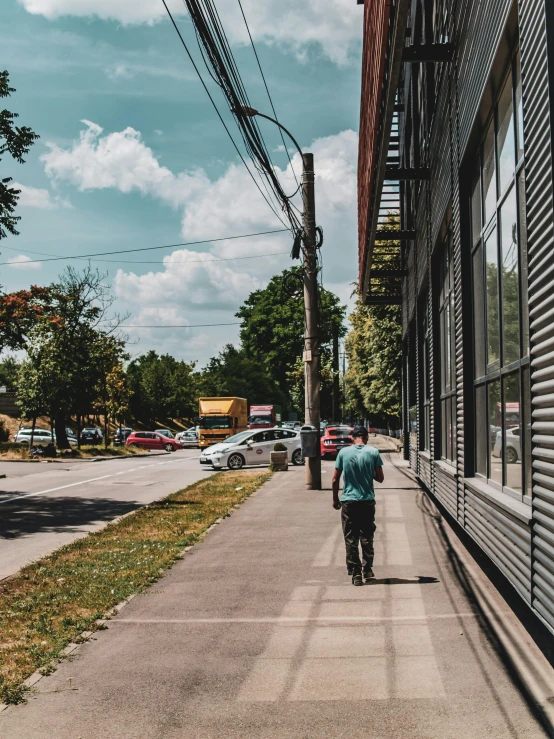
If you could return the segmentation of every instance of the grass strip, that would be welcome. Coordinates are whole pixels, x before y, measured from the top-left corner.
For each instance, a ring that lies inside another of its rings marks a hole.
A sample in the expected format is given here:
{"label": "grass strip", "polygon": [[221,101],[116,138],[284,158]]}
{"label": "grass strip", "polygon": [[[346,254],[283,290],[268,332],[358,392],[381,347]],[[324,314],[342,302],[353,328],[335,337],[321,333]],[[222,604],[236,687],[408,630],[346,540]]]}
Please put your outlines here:
{"label": "grass strip", "polygon": [[159,578],[180,556],[184,548],[197,542],[216,520],[230,514],[232,507],[242,502],[272,475],[266,471],[241,471],[217,474],[136,511],[99,531],[61,548],[50,555],[26,567],[16,576],[0,584],[0,703],[18,703],[24,701],[26,689],[22,682],[38,669],[45,674],[52,672],[65,647],[76,640],[83,631],[96,629],[95,620],[103,617],[112,608],[133,593],[140,593]]}

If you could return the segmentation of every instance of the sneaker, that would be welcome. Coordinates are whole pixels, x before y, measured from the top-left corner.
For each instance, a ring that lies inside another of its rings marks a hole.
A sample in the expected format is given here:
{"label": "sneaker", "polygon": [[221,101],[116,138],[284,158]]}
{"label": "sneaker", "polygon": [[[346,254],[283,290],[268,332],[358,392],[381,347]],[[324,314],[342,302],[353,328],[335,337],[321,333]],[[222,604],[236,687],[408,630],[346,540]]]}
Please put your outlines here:
{"label": "sneaker", "polygon": [[352,584],[355,586],[361,586],[363,585],[363,581],[361,573],[357,573],[352,575]]}
{"label": "sneaker", "polygon": [[364,573],[363,578],[366,583],[370,581],[371,579],[375,577],[374,573],[372,568],[370,568],[365,572]]}

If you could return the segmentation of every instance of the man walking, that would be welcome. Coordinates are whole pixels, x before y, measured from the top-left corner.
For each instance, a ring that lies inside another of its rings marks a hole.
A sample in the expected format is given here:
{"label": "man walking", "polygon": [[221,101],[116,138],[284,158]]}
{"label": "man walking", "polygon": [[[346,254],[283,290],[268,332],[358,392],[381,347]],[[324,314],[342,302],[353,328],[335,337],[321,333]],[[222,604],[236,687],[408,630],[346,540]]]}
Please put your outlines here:
{"label": "man walking", "polygon": [[[348,572],[352,577],[352,585],[360,586],[374,577],[373,569],[375,520],[375,498],[373,481],[384,482],[383,464],[378,450],[371,446],[367,446],[368,432],[365,427],[360,426],[355,428],[352,434],[354,441],[353,445],[342,449],[337,456],[332,484],[333,496],[333,507],[337,510],[341,509],[343,531],[346,549],[346,561]],[[339,501],[339,484],[342,472],[344,474],[343,493]],[[362,562],[360,561],[359,548],[360,542],[362,550]]]}

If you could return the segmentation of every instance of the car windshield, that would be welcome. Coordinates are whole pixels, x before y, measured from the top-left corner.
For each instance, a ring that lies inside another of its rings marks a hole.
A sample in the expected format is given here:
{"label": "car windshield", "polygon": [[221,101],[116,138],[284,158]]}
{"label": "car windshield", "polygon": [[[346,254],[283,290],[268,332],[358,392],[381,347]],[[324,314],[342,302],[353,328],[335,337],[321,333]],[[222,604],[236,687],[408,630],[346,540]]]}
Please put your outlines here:
{"label": "car windshield", "polygon": [[337,428],[327,428],[327,432],[329,436],[338,437],[346,437],[351,435],[351,429],[347,427],[339,427]]}
{"label": "car windshield", "polygon": [[230,443],[235,444],[240,443],[247,439],[252,437],[252,433],[249,431],[244,431],[229,437],[223,443],[227,444]]}
{"label": "car windshield", "polygon": [[200,419],[200,428],[205,430],[218,429],[227,429],[232,428],[232,420],[230,416],[201,416]]}
{"label": "car windshield", "polygon": [[96,432],[97,430],[98,429],[94,428],[90,427],[92,428],[85,428],[84,427],[83,432]]}
{"label": "car windshield", "polygon": [[268,414],[267,416],[249,416],[249,423],[254,424],[271,426],[271,418]]}

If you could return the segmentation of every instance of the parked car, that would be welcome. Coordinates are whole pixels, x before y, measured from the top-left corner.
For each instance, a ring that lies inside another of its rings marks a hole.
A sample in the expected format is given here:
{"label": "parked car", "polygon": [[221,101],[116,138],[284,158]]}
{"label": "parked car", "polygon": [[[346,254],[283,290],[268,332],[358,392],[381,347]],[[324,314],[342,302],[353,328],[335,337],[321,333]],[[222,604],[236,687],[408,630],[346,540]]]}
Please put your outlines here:
{"label": "parked car", "polygon": [[164,449],[169,452],[178,450],[182,448],[181,444],[173,438],[166,437],[157,432],[139,431],[134,431],[126,438],[125,446],[135,445],[142,448],[149,449]]}
{"label": "parked car", "polygon": [[[33,434],[33,444],[46,444],[53,441],[53,437],[50,431],[36,427]],[[13,441],[19,443],[29,444],[31,439],[32,429],[31,427],[21,427],[15,435]]]}
{"label": "parked car", "polygon": [[[505,431],[506,441],[506,447],[505,456],[507,464],[515,464],[521,457],[521,435],[520,426],[508,429]],[[493,449],[493,455],[496,457],[502,457],[502,431],[497,432],[495,443]]]}
{"label": "parked car", "polygon": [[[50,431],[36,427],[33,436],[33,445],[39,444],[40,445],[51,443],[56,443],[56,434],[52,435]],[[32,431],[32,427],[21,427],[14,437],[14,442],[28,444],[30,443]],[[70,446],[77,446],[77,438],[72,430],[66,427],[66,433]]]}
{"label": "parked car", "polygon": [[323,459],[328,458],[335,458],[341,449],[353,443],[352,433],[353,429],[351,426],[344,426],[329,426],[325,429],[325,433],[321,438],[321,455]]}
{"label": "parked car", "polygon": [[96,427],[86,427],[81,430],[80,436],[80,440],[81,444],[90,444],[88,445],[100,444],[103,438],[103,434],[100,428]]}
{"label": "parked car", "polygon": [[198,439],[197,434],[193,431],[183,431],[176,434],[175,439],[177,441],[184,447],[198,447]]}
{"label": "parked car", "polygon": [[114,445],[119,445],[124,444],[129,435],[132,433],[132,428],[128,427],[118,427],[114,434]]}
{"label": "parked car", "polygon": [[168,429],[156,429],[154,433],[157,433],[165,437],[170,439],[174,439],[176,438],[174,434]]}
{"label": "parked car", "polygon": [[289,458],[294,465],[302,465],[304,461],[301,450],[300,434],[290,429],[276,427],[272,429],[256,431],[248,430],[230,437],[223,442],[211,446],[202,451],[200,458],[200,464],[208,464],[215,468],[239,469],[246,465],[261,465],[270,463],[270,454],[277,442],[283,443],[287,448]]}

